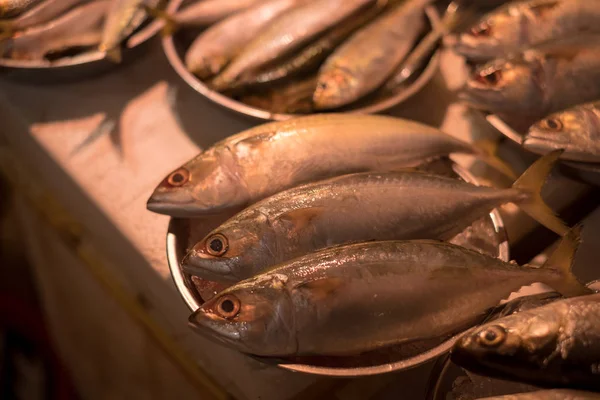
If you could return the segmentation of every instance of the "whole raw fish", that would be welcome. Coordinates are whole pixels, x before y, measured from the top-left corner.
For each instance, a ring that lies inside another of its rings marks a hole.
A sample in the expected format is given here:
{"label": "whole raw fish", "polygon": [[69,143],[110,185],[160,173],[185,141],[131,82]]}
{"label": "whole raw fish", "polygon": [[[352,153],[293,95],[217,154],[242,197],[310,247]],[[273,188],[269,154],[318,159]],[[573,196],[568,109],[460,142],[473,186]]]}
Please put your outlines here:
{"label": "whole raw fish", "polygon": [[18,33],[12,37],[0,42],[0,46],[3,46],[3,56],[15,59],[40,60],[49,52],[63,50],[73,47],[95,46],[100,42],[102,31],[102,24],[110,4],[109,0],[91,2],[80,6],[54,20]]}
{"label": "whole raw fish", "polygon": [[177,12],[172,18],[174,23],[178,26],[207,26],[219,21],[229,16],[264,2],[266,0],[202,0],[194,3]]}
{"label": "whole raw fish", "polygon": [[233,15],[204,31],[192,44],[187,52],[185,61],[187,68],[201,79],[205,79],[220,72],[229,61],[243,49],[256,35],[279,15],[293,7],[301,4],[310,0],[269,0],[257,6]]}
{"label": "whole raw fish", "polygon": [[497,377],[527,382],[540,386],[559,387],[569,387],[596,390],[600,389],[600,294],[591,295],[557,301],[541,307],[497,320],[478,328],[467,334],[456,343],[452,353],[452,360],[461,366],[475,372]]}
{"label": "whole raw fish", "polygon": [[240,75],[254,71],[278,59],[288,55],[307,43],[317,35],[336,25],[369,4],[374,4],[375,0],[314,0],[305,5],[293,9],[281,16],[258,35],[248,45],[214,81],[215,87],[224,88],[236,81]]}
{"label": "whole raw fish", "polygon": [[582,37],[559,43],[554,43],[527,50],[521,54],[504,59],[495,60],[478,68],[467,82],[460,97],[474,107],[502,115],[515,116],[535,121],[551,113],[582,103],[597,100],[600,96],[600,36],[594,39]]}
{"label": "whole raw fish", "polygon": [[0,0],[0,18],[5,18],[14,16],[20,14],[24,12],[30,8],[41,2],[43,0]]}
{"label": "whole raw fish", "polygon": [[543,202],[539,194],[546,177],[560,153],[556,152],[539,160],[509,189],[498,189],[478,186],[456,179],[415,171],[351,174],[301,186],[279,193],[249,207],[219,226],[191,249],[182,262],[184,270],[200,277],[213,280],[228,280],[237,281],[251,277],[278,263],[324,248],[347,243],[373,240],[424,239],[448,240],[497,207],[508,202],[515,203],[561,235],[568,230]]}
{"label": "whole raw fish", "polygon": [[478,60],[487,60],[503,56],[507,53],[513,52],[546,42],[577,36],[588,33],[600,33],[600,3],[595,0],[531,0],[525,1],[512,2],[484,16],[479,23],[467,32],[445,42],[459,53],[471,59]]}
{"label": "whole raw fish", "polygon": [[4,30],[6,32],[12,32],[22,30],[51,20],[65,12],[67,10],[79,4],[86,2],[86,0],[46,0],[40,4],[35,6],[18,16],[7,20],[0,20],[0,30]]}
{"label": "whole raw fish", "polygon": [[317,88],[313,97],[315,108],[320,110],[336,108],[346,105],[355,101],[378,88],[386,81],[413,47],[417,38],[421,33],[425,26],[423,7],[432,0],[409,0],[358,31],[340,46],[325,62],[319,71]]}
{"label": "whole raw fish", "polygon": [[[397,344],[452,335],[478,322],[502,299],[522,286],[541,281],[570,296],[589,293],[589,289],[577,282],[570,271],[571,258],[576,246],[571,243],[563,246],[570,253],[558,254],[542,268],[521,267],[448,243],[424,240],[412,241],[369,242],[331,248],[295,259],[228,288],[207,302],[190,317],[190,324],[199,331],[245,353],[267,356],[316,355],[352,355]],[[569,234],[564,240],[569,242],[574,239]]]}
{"label": "whole raw fish", "polygon": [[550,115],[531,127],[523,142],[523,146],[531,151],[541,154],[560,148],[565,150],[561,158],[570,160],[588,162],[600,162],[600,102],[579,105],[567,110]]}
{"label": "whole raw fish", "polygon": [[311,116],[261,125],[228,138],[216,144],[168,175],[156,189],[148,201],[148,209],[155,212],[184,217],[212,213],[248,205],[280,191],[303,183],[354,172],[373,171],[386,171],[419,165],[425,161],[455,153],[484,154],[481,150],[470,144],[458,140],[436,129],[416,122],[383,116],[329,114]]}
{"label": "whole raw fish", "polygon": [[600,394],[592,392],[566,389],[554,389],[550,390],[546,390],[526,393],[513,394],[500,396],[488,397],[479,400],[595,400],[600,399]]}

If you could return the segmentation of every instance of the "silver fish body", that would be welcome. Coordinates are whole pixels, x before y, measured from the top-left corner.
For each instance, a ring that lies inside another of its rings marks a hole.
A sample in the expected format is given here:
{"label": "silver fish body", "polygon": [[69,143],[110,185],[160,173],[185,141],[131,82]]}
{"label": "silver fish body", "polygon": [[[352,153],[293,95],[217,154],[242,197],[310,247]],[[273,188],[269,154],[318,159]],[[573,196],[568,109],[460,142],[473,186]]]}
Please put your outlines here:
{"label": "silver fish body", "polygon": [[242,11],[259,4],[266,0],[202,0],[194,3],[177,12],[173,17],[173,21],[179,26],[205,26],[210,25],[236,13]]}
{"label": "silver fish body", "polygon": [[570,387],[595,390],[600,388],[600,317],[600,293],[562,300],[531,310],[497,320],[476,329],[459,340],[453,349],[452,358],[454,362],[472,371],[502,378],[528,382],[539,386],[560,387]]}
{"label": "silver fish body", "polygon": [[317,88],[313,97],[313,101],[317,109],[328,109],[340,107],[353,102],[380,87],[390,76],[409,52],[425,25],[423,7],[431,0],[411,0],[399,6],[358,31],[341,45],[325,62],[319,72]]}
{"label": "silver fish body", "polygon": [[220,72],[227,63],[245,47],[257,34],[275,18],[287,10],[308,0],[270,0],[244,11],[239,12],[209,28],[201,34],[194,41],[186,54],[186,67],[200,78],[205,79]]}
{"label": "silver fish body", "polygon": [[485,16],[470,31],[457,36],[455,41],[450,41],[449,45],[459,53],[471,59],[478,60],[487,60],[503,56],[510,53],[546,42],[572,37],[587,33],[600,33],[600,3],[594,0],[530,0],[509,3]]}
{"label": "silver fish body", "polygon": [[148,202],[148,208],[152,211],[185,217],[248,205],[280,191],[303,183],[353,172],[374,171],[386,171],[419,165],[426,160],[454,153],[477,153],[477,149],[436,129],[416,122],[383,116],[329,114],[304,117],[288,121],[265,124],[230,137],[216,144],[167,176],[154,192]]}
{"label": "silver fish body", "polygon": [[549,114],[578,104],[597,100],[600,96],[600,35],[593,40],[582,38],[536,47],[506,59],[499,59],[479,67],[467,82],[459,97],[474,107],[502,115],[517,116],[535,121]]}
{"label": "silver fish body", "polygon": [[243,352],[267,356],[314,355],[345,355],[356,354],[396,344],[431,338],[440,338],[456,333],[474,324],[502,299],[524,285],[539,281],[558,286],[564,281],[563,273],[553,268],[524,268],[451,244],[433,241],[393,241],[362,243],[332,248],[298,258],[228,288],[206,303],[189,318],[193,327]]}
{"label": "silver fish body", "polygon": [[307,4],[296,8],[279,17],[274,23],[270,25],[255,38],[246,47],[221,74],[215,78],[215,85],[220,88],[227,87],[228,83],[235,82],[241,74],[254,71],[263,66],[291,53],[315,37],[369,4],[375,0],[315,0]]}
{"label": "silver fish body", "polygon": [[151,6],[158,2],[154,1],[148,4],[143,0],[111,0],[111,5],[106,18],[101,41],[99,47],[100,51],[106,52],[111,59],[118,62],[121,60],[120,47],[121,42],[133,32],[138,27],[142,24],[147,15],[145,10],[142,6],[143,4]]}
{"label": "silver fish body", "polygon": [[0,0],[0,18],[12,17],[22,13],[26,11],[37,4],[41,3],[44,0]]}
{"label": "silver fish body", "polygon": [[531,126],[523,142],[525,148],[536,153],[541,154],[560,148],[565,150],[561,158],[569,160],[587,162],[600,162],[600,102],[582,104],[548,116],[542,120]]}
{"label": "silver fish body", "polygon": [[552,389],[526,393],[513,394],[500,396],[488,397],[479,400],[595,400],[600,399],[600,394],[598,393],[566,389]]}
{"label": "silver fish body", "polygon": [[67,10],[79,4],[86,2],[86,0],[46,0],[40,4],[35,6],[18,16],[7,20],[0,20],[0,28],[9,31],[16,31],[25,29],[51,20],[65,12]]}

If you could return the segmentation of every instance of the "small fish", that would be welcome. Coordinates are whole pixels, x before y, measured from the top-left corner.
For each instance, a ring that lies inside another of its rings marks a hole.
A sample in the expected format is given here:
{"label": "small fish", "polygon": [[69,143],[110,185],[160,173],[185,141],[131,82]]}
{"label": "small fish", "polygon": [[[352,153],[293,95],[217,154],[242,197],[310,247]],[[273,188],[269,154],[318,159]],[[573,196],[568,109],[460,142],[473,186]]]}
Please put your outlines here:
{"label": "small fish", "polygon": [[219,88],[225,88],[237,81],[241,74],[255,71],[266,65],[295,51],[310,41],[317,35],[336,25],[369,4],[374,4],[375,0],[314,0],[305,5],[293,9],[282,15],[251,41],[248,45],[214,81],[213,85]]}
{"label": "small fish", "polygon": [[0,31],[4,31],[4,34],[26,29],[27,28],[47,22],[59,16],[69,9],[86,1],[87,0],[46,0],[40,4],[33,7],[19,16],[6,20],[0,20]]}
{"label": "small fish", "polygon": [[26,11],[37,4],[41,3],[44,0],[0,0],[0,18],[6,18],[15,16],[20,14]]}
{"label": "small fish", "polygon": [[316,80],[314,76],[304,79],[291,79],[286,82],[265,90],[255,90],[251,93],[242,95],[237,99],[242,102],[255,107],[268,110],[275,113],[307,114],[313,112],[312,95],[316,87]]}
{"label": "small fish", "polygon": [[415,171],[351,174],[293,188],[274,195],[243,210],[210,233],[189,251],[182,262],[183,270],[206,279],[239,281],[250,277],[273,265],[319,249],[347,243],[373,240],[450,239],[495,208],[507,202],[515,203],[546,226],[561,235],[567,232],[567,228],[543,202],[539,194],[546,177],[561,152],[557,152],[534,163],[510,189],[498,189],[478,186],[456,179]]}
{"label": "small fish", "polygon": [[467,32],[446,40],[446,44],[457,52],[470,59],[482,61],[504,56],[506,54],[543,43],[591,33],[600,33],[600,3],[594,0],[530,0],[509,3],[505,6],[486,15],[473,27]]}
{"label": "small fish", "polygon": [[279,15],[293,7],[301,4],[309,0],[269,0],[257,6],[233,15],[204,31],[194,40],[186,54],[185,61],[187,68],[201,79],[206,79],[220,72],[230,61],[236,55],[266,26],[274,20]]}
{"label": "small fish", "polygon": [[570,297],[591,292],[579,283],[570,271],[573,253],[577,246],[571,233],[563,239],[562,253],[557,253],[541,268],[520,267],[477,252],[447,243],[426,240],[408,241],[371,242],[335,247],[292,260],[228,288],[204,304],[190,318],[190,326],[242,352],[264,356],[325,355],[353,355],[392,345],[449,336],[477,323],[501,300],[520,287],[541,281]]}
{"label": "small fish", "polygon": [[178,26],[207,26],[217,22],[229,16],[242,11],[248,9],[265,1],[266,0],[202,0],[194,3],[177,12],[173,17],[173,21]]}
{"label": "small fish", "polygon": [[38,60],[43,59],[45,55],[53,51],[59,51],[74,47],[96,46],[100,41],[102,32],[102,24],[110,4],[108,0],[91,2],[77,7],[56,19],[35,27],[17,33],[12,37],[0,42],[3,49],[3,56],[15,59],[32,60]]}
{"label": "small fish", "polygon": [[526,382],[540,386],[553,387],[569,387],[594,390],[600,390],[600,293],[557,301],[550,304],[491,322],[473,330],[458,341],[452,352],[452,361],[471,371],[495,377]]}
{"label": "small fish", "polygon": [[596,400],[600,399],[600,394],[598,393],[566,389],[554,389],[550,390],[546,390],[526,393],[514,394],[490,397],[479,400]]}
{"label": "small fish", "polygon": [[371,23],[357,32],[346,41],[327,59],[319,71],[317,88],[312,99],[316,109],[321,110],[336,108],[352,103],[381,86],[390,76],[413,47],[417,38],[425,27],[423,7],[432,0],[410,0]]}
{"label": "small fish", "polygon": [[527,149],[539,154],[544,154],[557,148],[566,149],[561,158],[569,160],[587,162],[600,162],[600,102],[579,105],[567,110],[550,115],[532,126],[524,139],[523,146]]}
{"label": "small fish", "polygon": [[354,172],[395,170],[399,168],[417,166],[425,161],[455,153],[476,154],[499,169],[506,170],[506,166],[498,165],[498,160],[472,144],[460,141],[436,129],[416,122],[383,116],[367,115],[328,114],[303,117],[287,121],[265,124],[230,137],[216,144],[168,175],[155,190],[147,204],[149,210],[174,216],[188,217],[209,214],[250,204],[280,191],[303,183]]}
{"label": "small fish", "polygon": [[521,54],[504,59],[495,60],[480,67],[473,73],[460,94],[460,98],[474,107],[502,115],[536,121],[551,113],[579,104],[597,100],[600,96],[600,41],[600,36],[592,38],[578,38],[558,43],[553,43],[527,50]]}

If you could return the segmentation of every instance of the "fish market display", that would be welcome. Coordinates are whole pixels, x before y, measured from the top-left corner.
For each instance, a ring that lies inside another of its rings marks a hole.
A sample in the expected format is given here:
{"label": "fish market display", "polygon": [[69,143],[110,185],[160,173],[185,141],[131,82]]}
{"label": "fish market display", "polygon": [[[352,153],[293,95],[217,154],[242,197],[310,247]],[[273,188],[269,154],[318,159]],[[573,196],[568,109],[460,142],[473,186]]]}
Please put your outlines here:
{"label": "fish market display", "polygon": [[452,360],[461,366],[475,372],[497,377],[527,382],[540,386],[557,387],[570,387],[595,390],[600,388],[599,371],[600,353],[600,293],[562,300],[531,310],[497,320],[476,329],[459,340],[453,349]]}
{"label": "fish market display", "polygon": [[381,86],[391,75],[413,47],[415,42],[425,26],[423,7],[431,0],[409,0],[395,9],[358,31],[333,53],[322,66],[319,72],[317,87],[313,97],[315,108],[321,110],[341,107],[357,100]]}
{"label": "fish market display", "polygon": [[428,160],[456,153],[476,154],[499,169],[507,170],[499,161],[472,145],[458,140],[434,128],[412,121],[382,116],[329,114],[304,117],[288,121],[265,124],[230,137],[216,144],[167,176],[150,197],[147,205],[149,210],[174,216],[187,217],[234,209],[248,205],[280,191],[303,183],[355,172],[396,170],[400,168],[416,166]]}
{"label": "fish market display", "polygon": [[600,399],[600,394],[598,393],[575,390],[563,389],[554,389],[552,390],[546,390],[527,393],[513,394],[500,396],[488,397],[479,400],[595,400]]}
{"label": "fish market display", "polygon": [[275,264],[327,247],[353,242],[400,239],[435,239],[448,240],[497,207],[507,202],[519,204],[522,209],[562,235],[568,230],[543,202],[539,195],[543,182],[560,153],[554,153],[539,160],[509,189],[497,189],[472,185],[463,181],[422,172],[367,173],[348,175],[302,186],[279,193],[249,207],[217,228],[192,248],[181,263],[186,272],[208,279],[237,281],[248,278]]}
{"label": "fish market display", "polygon": [[267,356],[316,355],[339,355],[356,354],[383,347],[422,339],[447,336],[466,328],[482,318],[502,299],[522,286],[541,281],[569,296],[590,293],[571,275],[570,266],[577,245],[572,231],[543,268],[520,267],[458,246],[436,241],[409,241],[369,242],[331,248],[295,259],[234,285],[207,302],[190,317],[191,326],[245,353]]}
{"label": "fish market display", "polygon": [[569,160],[587,162],[600,162],[600,102],[579,105],[567,110],[556,113],[548,116],[532,126],[525,137],[523,145],[528,150],[541,154],[560,148],[565,150],[561,158]]}
{"label": "fish market display", "polygon": [[526,50],[522,53],[505,59],[498,59],[478,67],[466,84],[460,97],[473,107],[496,113],[502,116],[519,117],[529,120],[538,120],[549,114],[578,104],[597,100],[600,96],[600,41],[587,37],[580,37],[559,43],[553,43]]}
{"label": "fish market display", "polygon": [[85,2],[85,0],[46,0],[20,15],[11,19],[5,20],[0,20],[0,30],[11,32],[22,30],[51,20],[60,15],[67,10],[77,5]]}
{"label": "fish market display", "polygon": [[43,0],[2,0],[0,3],[0,18],[11,17],[22,13],[26,11],[37,4]]}
{"label": "fish market display", "polygon": [[576,36],[587,33],[600,33],[600,3],[595,0],[530,0],[511,2],[485,16],[467,32],[459,35],[454,41],[449,40],[448,44],[457,52],[471,59],[480,60],[487,60],[503,56],[508,53],[543,43]]}

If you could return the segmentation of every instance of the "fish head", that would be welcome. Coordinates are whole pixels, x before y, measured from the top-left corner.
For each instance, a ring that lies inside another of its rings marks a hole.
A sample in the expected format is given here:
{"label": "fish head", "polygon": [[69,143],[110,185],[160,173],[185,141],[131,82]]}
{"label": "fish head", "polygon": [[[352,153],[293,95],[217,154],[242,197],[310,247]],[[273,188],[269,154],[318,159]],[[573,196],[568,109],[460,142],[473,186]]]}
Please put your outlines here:
{"label": "fish head", "polygon": [[351,72],[344,68],[335,68],[321,72],[317,85],[313,95],[313,103],[315,108],[321,110],[337,108],[351,102],[347,99],[352,99],[356,96],[357,82]]}
{"label": "fish head", "polygon": [[499,377],[510,377],[520,373],[525,374],[532,370],[539,370],[556,351],[560,326],[560,320],[549,312],[540,314],[536,311],[524,311],[481,326],[470,331],[457,341],[452,351],[452,360],[459,365],[473,371],[477,371]]}
{"label": "fish head", "polygon": [[189,217],[214,214],[246,204],[250,200],[245,186],[235,172],[235,165],[227,152],[219,152],[211,150],[203,153],[169,174],[156,188],[147,202],[147,208],[151,211],[176,217]]}
{"label": "fish head", "polygon": [[592,111],[588,112],[581,107],[572,109],[552,114],[541,120],[530,127],[524,139],[523,146],[530,151],[543,154],[556,149],[567,149],[576,143],[580,139],[582,144],[586,143],[585,135],[595,129],[596,124],[594,121],[595,116]]}
{"label": "fish head", "polygon": [[294,320],[294,311],[292,301],[286,286],[287,276],[280,274],[275,273],[260,275],[237,284],[227,289],[202,305],[198,310],[191,315],[189,322],[192,328],[244,353],[267,356],[275,356],[290,355],[296,353],[297,349]]}
{"label": "fish head", "polygon": [[273,247],[276,243],[275,238],[267,217],[257,209],[247,209],[236,215],[211,232],[191,249],[182,261],[183,268],[193,274],[206,279],[223,281],[227,280],[236,282],[250,277],[259,272],[264,267],[271,264],[272,256],[276,252]]}
{"label": "fish head", "polygon": [[458,97],[473,107],[496,113],[506,113],[519,115],[536,114],[539,108],[543,106],[544,96],[543,85],[540,81],[539,74],[540,65],[536,62],[530,62],[518,56],[507,60],[498,59],[485,64],[475,69],[467,81]]}

